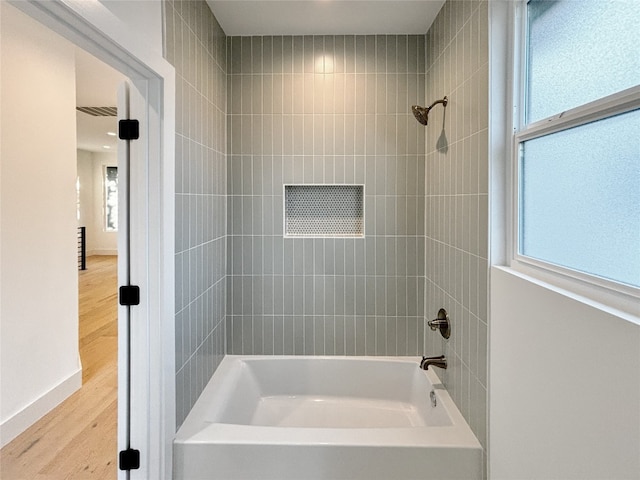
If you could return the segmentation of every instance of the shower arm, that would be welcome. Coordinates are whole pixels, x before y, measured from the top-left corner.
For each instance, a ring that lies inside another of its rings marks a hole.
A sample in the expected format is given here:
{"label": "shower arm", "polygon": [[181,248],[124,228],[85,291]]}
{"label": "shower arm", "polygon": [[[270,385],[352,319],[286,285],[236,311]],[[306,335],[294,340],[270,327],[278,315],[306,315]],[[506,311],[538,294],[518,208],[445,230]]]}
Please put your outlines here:
{"label": "shower arm", "polygon": [[434,101],[430,106],[426,108],[427,112],[431,110],[435,105],[439,104],[443,104],[444,107],[446,107],[448,102],[448,99],[446,95],[443,99]]}

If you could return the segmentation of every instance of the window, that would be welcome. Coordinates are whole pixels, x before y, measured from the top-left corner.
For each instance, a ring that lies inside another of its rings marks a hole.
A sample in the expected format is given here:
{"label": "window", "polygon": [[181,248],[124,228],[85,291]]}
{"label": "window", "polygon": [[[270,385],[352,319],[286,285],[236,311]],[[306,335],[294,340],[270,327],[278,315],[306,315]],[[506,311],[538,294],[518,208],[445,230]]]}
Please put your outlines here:
{"label": "window", "polygon": [[117,167],[113,166],[106,166],[104,175],[105,195],[105,230],[109,232],[114,232],[118,230],[118,174]]}
{"label": "window", "polygon": [[514,257],[516,261],[614,289],[627,289],[636,295],[640,286],[640,52],[640,9],[635,1],[615,0],[586,0],[579,2],[568,0],[530,0],[522,5],[520,81],[515,138],[516,174],[514,178],[517,206],[514,210]]}

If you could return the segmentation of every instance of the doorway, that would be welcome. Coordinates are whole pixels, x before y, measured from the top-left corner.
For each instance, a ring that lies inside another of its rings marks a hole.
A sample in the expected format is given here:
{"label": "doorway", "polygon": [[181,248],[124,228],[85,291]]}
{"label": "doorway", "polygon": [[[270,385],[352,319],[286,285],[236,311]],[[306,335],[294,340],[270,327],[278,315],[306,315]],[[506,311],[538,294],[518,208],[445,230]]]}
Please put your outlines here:
{"label": "doorway", "polygon": [[[128,429],[118,431],[118,450],[134,448],[140,451],[140,465],[132,471],[118,471],[119,478],[169,478],[171,474],[171,442],[175,429],[174,345],[173,320],[174,276],[173,256],[174,220],[174,185],[175,85],[173,68],[162,58],[161,49],[150,49],[134,32],[138,31],[135,18],[116,18],[112,12],[99,2],[92,3],[90,9],[82,2],[41,2],[28,0],[14,3],[23,12],[120,71],[132,80],[132,111],[140,121],[140,142],[130,147],[132,157],[131,182],[132,187],[131,212],[133,230],[130,241],[131,265],[130,279],[140,288],[140,304],[131,310],[131,337],[134,341],[129,363],[124,367],[119,360],[119,382],[128,381],[127,372],[131,371],[131,405],[135,412]],[[118,418],[124,418],[123,404],[128,402],[118,402]],[[2,329],[4,338],[6,316],[3,302]],[[3,215],[3,251],[6,245]],[[37,356],[40,352],[36,349],[26,353]],[[2,282],[3,299],[7,290]],[[7,257],[3,256],[3,273]],[[121,319],[123,307],[118,307]],[[3,412],[3,427],[7,423]],[[151,8],[158,4],[149,2]]]}
{"label": "doorway", "polygon": [[[37,351],[46,351],[45,359],[30,363],[33,356],[24,348],[24,356],[13,355],[8,358],[25,377],[23,382],[11,382],[14,388],[33,388],[37,396],[34,403],[43,405],[43,410],[57,401],[48,385],[57,381],[71,367],[75,379],[81,363],[81,388],[32,425],[2,449],[2,478],[115,478],[117,470],[118,325],[117,232],[117,203],[110,212],[106,173],[117,166],[117,141],[110,135],[117,131],[117,89],[124,79],[122,75],[10,6],[2,6],[3,26],[12,25],[2,37],[7,41],[3,53],[13,71],[9,73],[3,95],[21,98],[21,109],[39,107],[40,118],[14,111],[16,120],[24,124],[25,117],[38,127],[23,125],[23,130],[30,131],[34,144],[53,137],[52,151],[18,146],[7,151],[36,165],[13,178],[12,185],[28,194],[23,197],[8,196],[4,199],[19,205],[27,212],[45,212],[49,215],[26,214],[18,225],[12,223],[11,237],[23,240],[28,230],[42,238],[11,249],[11,253],[22,258],[25,271],[38,264],[37,271],[23,273],[25,282],[33,283],[33,300],[43,308],[24,308],[19,313],[25,327],[13,330],[17,344],[25,345],[24,335],[31,335],[30,347]],[[50,262],[59,257],[69,260],[76,243],[64,244],[72,238],[69,229],[74,213],[88,235],[87,269],[75,272],[73,266]],[[13,174],[21,170],[10,157],[3,162]],[[53,84],[57,87],[33,93],[33,87],[42,83]],[[74,332],[71,316],[76,308],[78,313]],[[75,295],[70,273],[78,276]],[[55,297],[73,301],[73,305],[62,305]],[[9,401],[29,397],[16,394]],[[77,169],[77,182],[69,182]],[[74,186],[77,192],[62,192]],[[37,192],[47,186],[52,192]],[[44,251],[29,253],[34,247]],[[32,315],[43,311],[50,315]],[[23,68],[22,62],[33,64]],[[33,156],[34,151],[46,154]],[[21,271],[12,269],[15,276]]]}
{"label": "doorway", "polygon": [[[77,213],[79,230],[85,233],[83,250],[86,254],[85,270],[79,270],[79,352],[83,369],[83,390],[98,390],[102,392],[101,397],[87,396],[84,401],[95,404],[95,412],[101,412],[104,419],[117,418],[118,324],[118,238],[120,210],[118,199],[118,149],[117,90],[126,79],[123,75],[80,48],[75,49],[77,152]],[[83,468],[95,473],[91,478],[100,478],[103,471],[109,479],[116,477],[117,461],[116,434],[112,424],[96,421],[91,424],[94,441],[108,442],[110,447],[88,457]],[[92,445],[89,438],[86,443]]]}

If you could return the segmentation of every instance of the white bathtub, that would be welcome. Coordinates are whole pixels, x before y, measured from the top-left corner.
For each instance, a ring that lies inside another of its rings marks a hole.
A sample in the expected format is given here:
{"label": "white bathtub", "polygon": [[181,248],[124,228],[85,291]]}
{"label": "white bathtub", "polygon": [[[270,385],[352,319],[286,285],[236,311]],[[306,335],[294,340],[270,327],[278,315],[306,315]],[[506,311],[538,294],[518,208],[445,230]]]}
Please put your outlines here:
{"label": "white bathtub", "polygon": [[[233,480],[335,480],[350,479],[419,480],[481,479],[482,453],[480,445],[434,372],[419,370],[419,357],[320,357],[226,356],[176,435],[174,443],[174,478],[182,480],[216,479]],[[432,406],[430,391],[435,391],[436,407]]]}

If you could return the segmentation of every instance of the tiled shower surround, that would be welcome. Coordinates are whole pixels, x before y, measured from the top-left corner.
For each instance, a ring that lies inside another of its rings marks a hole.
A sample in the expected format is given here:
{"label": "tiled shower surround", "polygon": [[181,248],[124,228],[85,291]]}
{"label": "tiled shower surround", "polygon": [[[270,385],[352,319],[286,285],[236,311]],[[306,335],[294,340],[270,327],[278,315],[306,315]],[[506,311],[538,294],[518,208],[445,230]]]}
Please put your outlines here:
{"label": "tiled shower surround", "polygon": [[[414,121],[409,106],[424,103],[425,73],[424,35],[386,35],[382,36],[295,36],[229,37],[227,45],[229,67],[228,86],[228,260],[227,351],[231,354],[379,355],[415,355],[422,352],[424,327],[424,200],[425,128]],[[283,184],[364,184],[365,238],[283,238]]]}
{"label": "tiled shower surround", "polygon": [[181,424],[225,354],[226,277],[226,142],[226,36],[204,1],[170,1],[164,3],[165,15],[165,56],[176,68],[176,253],[175,257],[176,277],[176,403],[177,425]]}
{"label": "tiled shower surround", "polygon": [[[438,372],[485,449],[487,444],[488,134],[488,1],[447,1],[427,34],[423,35],[226,37],[204,1],[164,1],[166,57],[177,69],[176,202],[176,351],[177,422],[179,426],[225,353],[273,354],[448,355],[449,369]],[[360,184],[365,186],[365,238],[283,238],[283,184]],[[452,319],[452,337],[447,341],[423,326],[444,306]],[[450,98],[445,110],[440,104],[431,111],[428,127],[419,126],[410,113],[411,104],[426,105],[446,95]]]}
{"label": "tiled shower surround", "polygon": [[439,373],[451,395],[485,449],[485,466],[487,441],[487,363],[488,321],[487,302],[488,280],[488,198],[489,179],[488,152],[488,1],[447,1],[427,34],[427,55],[426,96],[429,102],[448,94],[450,100],[445,112],[438,105],[432,112],[427,132],[425,233],[426,237],[426,319],[435,318],[439,307],[448,309],[452,324],[451,338],[445,342],[437,332],[426,333],[426,351],[446,354],[449,361],[448,369]]}

